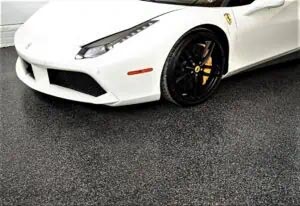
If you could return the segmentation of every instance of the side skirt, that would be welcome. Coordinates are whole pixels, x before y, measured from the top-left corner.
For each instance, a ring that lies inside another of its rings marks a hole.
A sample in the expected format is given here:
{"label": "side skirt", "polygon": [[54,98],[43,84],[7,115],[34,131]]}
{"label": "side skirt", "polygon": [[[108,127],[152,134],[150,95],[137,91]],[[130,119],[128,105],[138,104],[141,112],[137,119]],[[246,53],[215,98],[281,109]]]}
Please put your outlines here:
{"label": "side skirt", "polygon": [[229,73],[223,77],[224,79],[239,73],[247,72],[250,71],[267,67],[278,64],[282,63],[296,60],[300,60],[300,48],[296,48],[296,49],[290,51],[279,55],[265,60],[259,62],[239,69],[230,73]]}

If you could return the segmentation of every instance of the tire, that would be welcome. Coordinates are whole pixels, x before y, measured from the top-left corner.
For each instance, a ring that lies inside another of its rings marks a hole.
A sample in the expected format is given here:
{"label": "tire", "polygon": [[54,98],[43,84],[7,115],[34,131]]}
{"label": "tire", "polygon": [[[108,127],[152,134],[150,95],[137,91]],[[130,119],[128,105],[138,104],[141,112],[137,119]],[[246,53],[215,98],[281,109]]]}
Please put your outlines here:
{"label": "tire", "polygon": [[202,28],[198,28],[189,32],[182,37],[178,41],[174,46],[169,54],[163,69],[161,80],[161,87],[162,97],[167,100],[181,106],[192,106],[197,105],[207,100],[215,91],[218,87],[220,83],[225,70],[227,58],[226,60],[225,51],[217,36],[210,30]]}

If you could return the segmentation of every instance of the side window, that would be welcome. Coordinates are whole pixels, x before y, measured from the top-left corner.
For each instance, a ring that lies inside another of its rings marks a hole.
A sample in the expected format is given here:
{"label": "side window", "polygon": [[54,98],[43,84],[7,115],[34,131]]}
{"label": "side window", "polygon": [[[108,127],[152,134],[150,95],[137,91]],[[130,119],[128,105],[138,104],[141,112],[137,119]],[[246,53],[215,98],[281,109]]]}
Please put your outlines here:
{"label": "side window", "polygon": [[240,6],[248,5],[254,2],[256,0],[230,0],[227,6],[229,7]]}
{"label": "side window", "polygon": [[225,1],[223,0],[198,0],[193,2],[195,3],[194,4],[199,6],[212,7],[219,7],[223,5],[221,4]]}

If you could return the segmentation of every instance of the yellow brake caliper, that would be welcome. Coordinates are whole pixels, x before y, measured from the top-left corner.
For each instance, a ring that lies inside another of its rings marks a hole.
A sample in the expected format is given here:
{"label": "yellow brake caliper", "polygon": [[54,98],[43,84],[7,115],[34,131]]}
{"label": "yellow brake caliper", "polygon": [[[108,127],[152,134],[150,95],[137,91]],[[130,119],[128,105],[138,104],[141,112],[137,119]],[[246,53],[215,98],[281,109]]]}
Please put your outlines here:
{"label": "yellow brake caliper", "polygon": [[[203,71],[207,74],[210,74],[212,70],[211,68],[213,64],[212,57],[210,57],[207,62],[204,66],[204,67]],[[204,86],[207,82],[209,78],[209,76],[203,76],[203,80],[202,85]]]}

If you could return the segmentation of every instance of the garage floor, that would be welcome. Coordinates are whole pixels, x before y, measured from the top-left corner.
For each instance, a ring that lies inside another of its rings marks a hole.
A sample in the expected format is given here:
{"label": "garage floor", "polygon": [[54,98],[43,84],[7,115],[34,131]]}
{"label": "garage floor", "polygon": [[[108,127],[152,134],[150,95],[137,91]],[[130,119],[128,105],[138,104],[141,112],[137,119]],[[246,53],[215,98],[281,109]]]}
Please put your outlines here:
{"label": "garage floor", "polygon": [[120,108],[109,108],[66,101],[37,93],[31,90],[18,80],[15,74],[14,67],[17,56],[14,48],[0,49],[0,205],[189,205],[300,205],[300,61],[295,61],[236,76],[225,80],[217,94],[209,101],[199,106],[191,108],[180,108],[165,102],[160,102]]}

